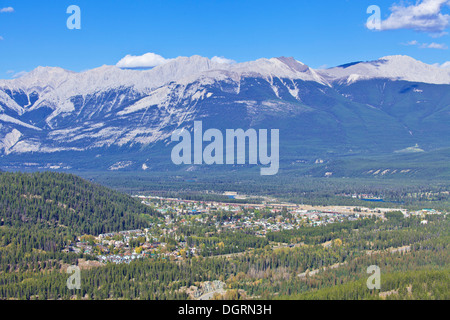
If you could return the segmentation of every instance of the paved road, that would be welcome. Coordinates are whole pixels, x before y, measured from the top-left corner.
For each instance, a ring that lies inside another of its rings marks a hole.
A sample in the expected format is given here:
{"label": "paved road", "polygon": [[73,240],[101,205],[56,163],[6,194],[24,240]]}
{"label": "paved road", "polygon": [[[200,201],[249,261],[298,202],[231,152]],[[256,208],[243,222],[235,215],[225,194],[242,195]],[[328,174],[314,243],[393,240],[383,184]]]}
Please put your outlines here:
{"label": "paved road", "polygon": [[226,293],[227,292],[223,289],[219,289],[205,294],[196,299],[199,300],[208,300],[212,299],[215,293],[221,294],[221,295]]}

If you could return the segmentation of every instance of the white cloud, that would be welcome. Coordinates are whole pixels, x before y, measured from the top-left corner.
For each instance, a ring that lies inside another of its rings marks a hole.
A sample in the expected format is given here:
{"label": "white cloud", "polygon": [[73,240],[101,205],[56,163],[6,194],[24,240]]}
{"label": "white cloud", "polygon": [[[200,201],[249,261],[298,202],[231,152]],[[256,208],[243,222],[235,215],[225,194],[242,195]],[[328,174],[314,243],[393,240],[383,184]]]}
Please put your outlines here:
{"label": "white cloud", "polygon": [[143,55],[137,56],[127,55],[118,62],[115,66],[122,68],[151,68],[166,63],[173,59],[166,59],[161,56],[154,53],[147,53]]}
{"label": "white cloud", "polygon": [[434,42],[429,44],[425,43],[421,45],[421,48],[427,48],[436,49],[447,50],[448,48],[448,46],[444,44],[436,43],[435,44]]}
{"label": "white cloud", "polygon": [[403,45],[412,46],[419,45],[419,42],[416,40],[412,40],[414,41],[410,41]]}
{"label": "white cloud", "polygon": [[444,32],[434,33],[428,34],[433,38],[439,38],[449,34],[448,32],[442,31]]}
{"label": "white cloud", "polygon": [[1,8],[0,11],[0,13],[10,13],[14,12],[14,8],[10,7],[4,7],[6,8]]}
{"label": "white cloud", "polygon": [[391,14],[387,19],[381,22],[381,30],[411,29],[416,31],[427,32],[439,35],[441,33],[450,25],[450,15],[442,13],[442,9],[446,6],[450,6],[450,0],[418,0],[415,5],[395,4],[390,8]]}
{"label": "white cloud", "polygon": [[0,41],[4,40],[4,39],[1,35],[0,37]]}
{"label": "white cloud", "polygon": [[445,44],[439,43],[432,42],[434,43],[421,43],[416,40],[413,40],[406,43],[403,43],[403,45],[408,46],[417,46],[420,48],[425,49],[427,48],[432,49],[436,49],[447,50],[448,48],[449,47]]}
{"label": "white cloud", "polygon": [[450,61],[448,61],[446,62],[439,66],[442,68],[450,68]]}
{"label": "white cloud", "polygon": [[25,71],[21,71],[19,72],[18,72],[12,75],[11,77],[15,79],[15,78],[19,78],[25,75],[26,74],[28,73]]}
{"label": "white cloud", "polygon": [[216,63],[223,64],[232,64],[236,63],[236,61],[222,57],[214,56],[215,57],[211,58],[211,61]]}

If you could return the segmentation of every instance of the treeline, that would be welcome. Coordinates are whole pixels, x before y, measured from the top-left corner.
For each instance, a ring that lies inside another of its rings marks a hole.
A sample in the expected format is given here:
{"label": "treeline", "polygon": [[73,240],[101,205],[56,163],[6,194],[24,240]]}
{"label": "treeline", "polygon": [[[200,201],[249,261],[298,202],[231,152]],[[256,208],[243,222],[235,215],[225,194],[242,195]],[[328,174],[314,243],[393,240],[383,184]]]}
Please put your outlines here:
{"label": "treeline", "polygon": [[[410,255],[382,255],[376,259],[367,258],[358,260],[358,266],[353,263],[337,271],[333,270],[324,272],[317,276],[306,279],[302,283],[309,288],[299,293],[286,293],[274,298],[286,300],[351,300],[374,299],[403,300],[448,300],[450,296],[449,287],[450,275],[448,249],[444,251],[415,251]],[[380,265],[380,289],[368,289],[367,282],[368,275],[364,269],[371,265]],[[422,263],[427,260],[426,266]]]}
{"label": "treeline", "polygon": [[47,172],[43,173],[11,173],[1,172],[0,177],[0,225],[15,227],[27,225],[42,224],[58,227],[66,227],[78,234],[91,234],[96,235],[101,233],[142,228],[148,226],[148,222],[139,215],[156,216],[155,212],[147,206],[142,205],[139,201],[128,196],[101,186],[89,182],[73,175]]}
{"label": "treeline", "polygon": [[[96,181],[113,188],[132,194],[140,193],[144,194],[149,193],[171,194],[180,196],[196,194],[208,191],[212,191],[220,193],[227,191],[236,191],[242,194],[261,196],[273,196],[290,202],[317,205],[345,205],[375,207],[390,207],[394,206],[412,208],[428,207],[446,211],[450,205],[450,183],[446,181],[435,181],[431,184],[426,180],[397,179],[389,180],[384,179],[352,178],[312,178],[294,172],[282,173],[270,178],[243,172],[222,174],[218,172],[213,175],[199,172],[155,173],[136,174],[131,172],[118,172],[113,174],[97,173],[85,173],[86,176],[95,177]],[[370,202],[352,198],[351,194],[366,194],[382,198],[387,202]]]}
{"label": "treeline", "polygon": [[100,233],[142,228],[148,226],[148,222],[158,215],[153,210],[128,196],[91,183],[73,175],[54,173],[16,173],[0,172],[0,274],[5,280],[12,276],[15,280],[25,275],[52,271],[58,273],[64,264],[76,264],[79,258],[93,259],[93,257],[80,254],[61,252],[67,245],[76,241],[77,237],[84,234],[96,235]]}
{"label": "treeline", "polygon": [[344,232],[347,233],[353,230],[362,228],[369,225],[374,225],[375,219],[377,218],[367,218],[361,220],[351,221],[347,221],[339,223],[334,223],[319,227],[307,226],[303,226],[298,229],[284,230],[277,232],[271,232],[267,234],[267,240],[282,243],[298,243],[303,242],[307,244],[317,244],[341,237]]}
{"label": "treeline", "polygon": [[205,257],[208,256],[236,253],[242,252],[250,248],[263,248],[269,245],[269,242],[266,238],[258,237],[252,234],[248,234],[241,231],[237,232],[225,231],[224,232],[218,233],[211,236],[199,236],[201,235],[187,237],[187,243],[188,247],[194,246],[201,249],[200,250],[199,254]]}
{"label": "treeline", "polygon": [[[449,274],[450,256],[449,219],[445,216],[428,216],[428,225],[417,224],[415,219],[408,218],[402,221],[394,214],[391,219],[384,221],[369,219],[357,229],[352,229],[357,225],[348,225],[344,228],[332,230],[332,246],[326,247],[320,243],[304,245],[293,248],[273,249],[261,242],[259,247],[231,257],[199,257],[177,262],[162,257],[137,261],[120,265],[110,264],[81,272],[81,290],[68,290],[66,284],[68,275],[50,264],[40,269],[23,272],[0,272],[0,297],[26,299],[67,299],[72,298],[82,299],[187,299],[185,288],[193,285],[198,286],[204,281],[223,280],[229,290],[244,290],[240,298],[265,299],[283,298],[304,299],[379,299],[379,292],[397,291],[384,298],[421,299],[425,297],[432,299],[449,299],[450,293],[446,280]],[[253,239],[238,231],[233,234],[224,232],[222,237],[215,235],[211,237],[206,236],[198,243],[204,243],[206,248],[217,250],[227,238],[235,245]],[[369,265],[377,265],[381,267],[382,290],[369,290],[365,284],[368,277],[366,270]],[[315,233],[310,234],[318,240],[330,234],[329,226],[314,227]],[[400,245],[408,243],[411,251],[395,252],[387,250],[391,245]],[[375,239],[380,229],[383,233],[381,238]],[[404,233],[398,243],[399,232]],[[191,235],[189,241],[198,241]],[[208,237],[211,241],[206,245]],[[248,246],[256,244],[244,243]]]}
{"label": "treeline", "polygon": [[58,230],[47,227],[31,226],[13,228],[4,226],[0,228],[0,272],[15,272],[36,271],[50,269],[54,268],[59,269],[62,263],[75,264],[78,258],[84,258],[82,254],[67,253],[61,252],[70,241],[75,241],[75,236],[64,230]]}

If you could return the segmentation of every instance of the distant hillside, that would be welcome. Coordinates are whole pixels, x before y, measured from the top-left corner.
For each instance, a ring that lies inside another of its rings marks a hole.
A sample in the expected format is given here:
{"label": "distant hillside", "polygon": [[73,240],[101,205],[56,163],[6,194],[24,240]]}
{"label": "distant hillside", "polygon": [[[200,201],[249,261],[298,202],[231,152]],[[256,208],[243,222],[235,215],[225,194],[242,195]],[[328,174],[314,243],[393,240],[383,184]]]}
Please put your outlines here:
{"label": "distant hillside", "polygon": [[148,226],[148,222],[142,215],[149,217],[156,214],[153,210],[143,205],[139,201],[128,196],[101,186],[89,182],[74,175],[48,172],[27,174],[1,172],[0,177],[0,225],[15,227],[33,227],[37,225],[62,228],[78,234],[97,234],[116,231],[142,228]]}
{"label": "distant hillside", "polygon": [[[352,177],[386,179],[429,179],[433,180],[446,179],[450,178],[450,168],[449,164],[450,158],[450,149],[446,148],[425,152],[418,151],[413,146],[404,151],[388,155],[384,155],[368,157],[342,157],[338,159],[334,159],[305,169],[307,174],[317,177],[323,177],[329,175],[336,177]],[[294,165],[291,170],[297,170]]]}

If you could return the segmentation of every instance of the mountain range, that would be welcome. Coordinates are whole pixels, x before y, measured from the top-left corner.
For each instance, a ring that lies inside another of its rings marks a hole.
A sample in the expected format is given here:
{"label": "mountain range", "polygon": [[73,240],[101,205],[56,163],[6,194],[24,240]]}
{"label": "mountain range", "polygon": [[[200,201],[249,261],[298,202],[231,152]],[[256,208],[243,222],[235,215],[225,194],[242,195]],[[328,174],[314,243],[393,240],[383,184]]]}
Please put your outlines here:
{"label": "mountain range", "polygon": [[106,66],[78,73],[55,67],[39,67],[17,79],[0,80],[0,168],[28,168],[122,170],[158,170],[170,168],[171,134],[177,128],[192,128],[194,120],[203,120],[203,128],[234,129],[263,128],[280,130],[280,166],[306,162],[321,163],[344,157],[388,156],[407,153],[434,152],[450,147],[450,69],[423,63],[407,56],[387,56],[374,61],[355,62],[327,69],[313,69],[293,58],[281,57],[241,63],[222,63],[198,56],[176,58],[149,70],[122,69],[115,66]]}

